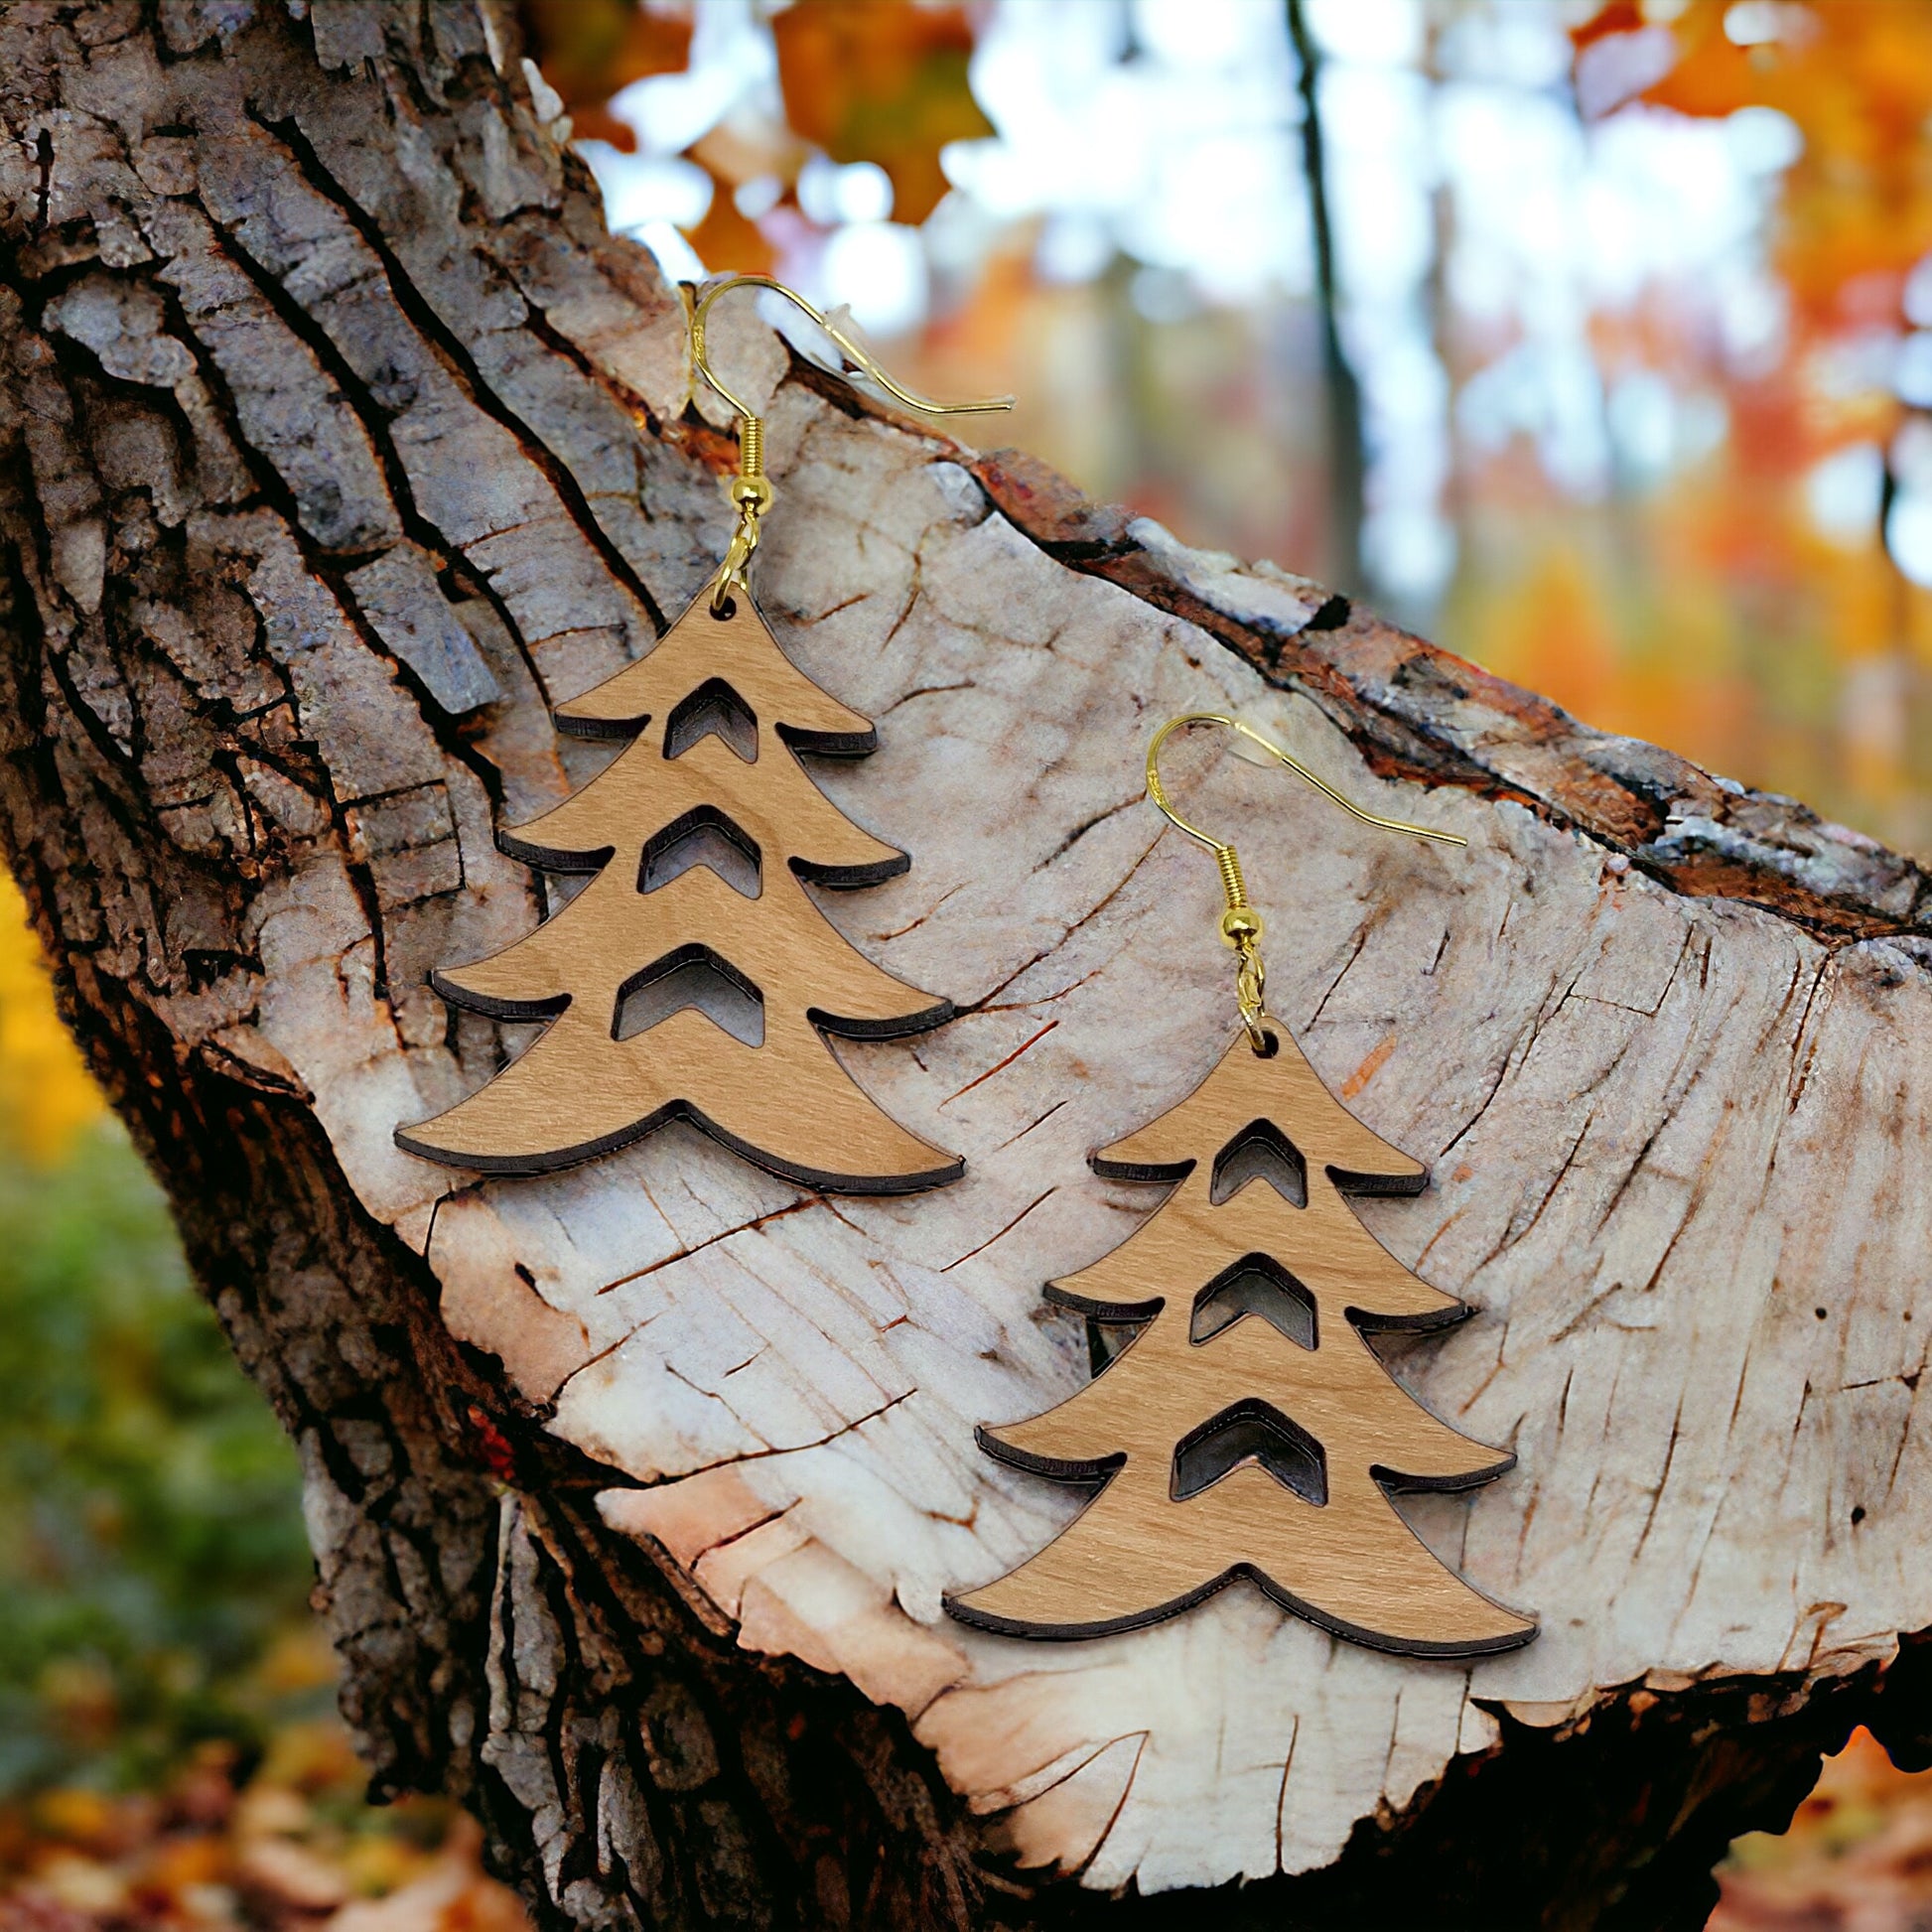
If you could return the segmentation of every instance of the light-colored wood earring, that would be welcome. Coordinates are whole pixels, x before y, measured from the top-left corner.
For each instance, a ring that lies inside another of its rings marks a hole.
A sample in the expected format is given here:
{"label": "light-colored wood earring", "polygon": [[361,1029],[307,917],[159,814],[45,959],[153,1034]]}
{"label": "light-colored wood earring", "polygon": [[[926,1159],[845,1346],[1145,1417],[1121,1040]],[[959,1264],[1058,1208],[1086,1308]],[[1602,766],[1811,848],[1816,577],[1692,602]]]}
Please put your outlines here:
{"label": "light-colored wood earring", "polygon": [[964,1165],[892,1121],[847,1077],[822,1035],[881,1038],[928,1029],[950,1017],[950,1003],[918,992],[862,958],[820,912],[805,886],[852,889],[904,872],[908,857],[854,826],[812,783],[794,753],[854,757],[875,749],[871,724],[820,690],[787,660],[753,603],[747,574],[773,491],[762,466],[763,422],[714,374],[706,354],[705,319],[720,295],[747,285],[776,290],[821,326],[851,362],[907,405],[939,414],[1011,403],[938,404],[904,391],[803,299],[769,278],[746,276],[714,286],[692,311],[694,367],[738,413],[740,469],[726,483],[740,519],[715,580],[646,656],[555,713],[561,731],[630,741],[613,764],[556,809],[499,837],[505,852],[539,868],[598,877],[526,937],[488,958],[434,975],[444,998],[502,1020],[547,1022],[543,1034],[485,1086],[447,1112],[395,1135],[404,1150],[453,1166],[493,1173],[537,1173],[629,1145],[669,1119],[685,1118],[749,1161],[814,1188],[855,1193],[907,1192],[956,1179]]}
{"label": "light-colored wood earring", "polygon": [[965,1623],[1021,1637],[1076,1639],[1129,1630],[1181,1612],[1241,1577],[1330,1633],[1376,1649],[1458,1658],[1516,1647],[1536,1635],[1536,1623],[1484,1597],[1441,1563],[1394,1510],[1392,1490],[1471,1488],[1509,1469],[1515,1457],[1477,1445],[1429,1413],[1382,1366],[1363,1331],[1440,1326],[1468,1312],[1398,1263],[1354,1217],[1346,1194],[1419,1192],[1427,1171],[1368,1130],[1330,1094],[1265,1002],[1261,915],[1249,904],[1235,850],[1199,831],[1171,808],[1157,765],[1162,743],[1180,726],[1215,725],[1245,735],[1367,824],[1460,846],[1461,838],[1362,811],[1273,742],[1220,714],[1191,714],[1163,727],[1148,751],[1149,795],[1173,824],[1214,853],[1227,898],[1219,929],[1236,956],[1240,1029],[1206,1082],[1162,1118],[1091,1158],[1100,1174],[1172,1185],[1170,1197],[1126,1242],[1080,1273],[1048,1286],[1049,1299],[1104,1322],[1141,1324],[1133,1339],[1077,1395],[1034,1420],[981,1428],[980,1445],[999,1459],[1044,1476],[1102,1485],[1084,1511],[1050,1544],[1003,1578],[946,1603]]}

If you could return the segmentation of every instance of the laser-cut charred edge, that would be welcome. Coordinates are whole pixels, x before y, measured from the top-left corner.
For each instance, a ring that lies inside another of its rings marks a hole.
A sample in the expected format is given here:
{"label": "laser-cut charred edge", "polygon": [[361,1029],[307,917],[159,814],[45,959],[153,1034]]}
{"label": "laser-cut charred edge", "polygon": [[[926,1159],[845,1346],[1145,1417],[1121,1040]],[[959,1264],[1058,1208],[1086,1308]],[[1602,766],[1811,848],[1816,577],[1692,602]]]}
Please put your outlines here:
{"label": "laser-cut charred edge", "polygon": [[832,891],[850,891],[888,882],[906,873],[912,864],[909,853],[900,851],[886,859],[849,866],[822,865],[797,857],[790,858],[787,863],[794,875],[808,884]]}
{"label": "laser-cut charred edge", "polygon": [[[624,1005],[633,994],[689,966],[703,964],[734,990],[758,1006],[761,1016],[765,1005],[762,989],[712,947],[698,940],[678,945],[624,978],[617,989],[611,1021],[611,1037],[615,1042],[637,1037],[653,1029],[641,1028],[626,1036],[619,1032]],[[740,1040],[755,1050],[757,1045]]]}
{"label": "laser-cut charred edge", "polygon": [[689,1101],[677,1100],[665,1104],[629,1127],[571,1147],[532,1156],[469,1155],[443,1150],[416,1139],[409,1130],[397,1128],[393,1139],[400,1150],[445,1167],[485,1174],[507,1176],[536,1175],[560,1172],[628,1148],[674,1121],[684,1120],[740,1158],[769,1173],[820,1192],[859,1196],[909,1194],[948,1184],[964,1173],[964,1157],[955,1157],[945,1165],[900,1175],[855,1175],[790,1163],[727,1132]]}
{"label": "laser-cut charred edge", "polygon": [[1192,1346],[1205,1346],[1249,1317],[1269,1318],[1261,1310],[1243,1310],[1202,1337],[1193,1333],[1202,1311],[1211,1299],[1245,1275],[1259,1275],[1285,1297],[1305,1310],[1309,1317],[1311,1340],[1304,1342],[1274,1321],[1269,1324],[1297,1345],[1312,1351],[1320,1346],[1319,1299],[1276,1256],[1257,1249],[1224,1268],[1195,1292],[1189,1312],[1189,1341]]}
{"label": "laser-cut charred edge", "polygon": [[[1205,1493],[1246,1465],[1259,1467],[1287,1491],[1313,1507],[1326,1507],[1328,1499],[1327,1453],[1321,1442],[1276,1405],[1259,1395],[1248,1395],[1226,1406],[1177,1439],[1173,1448],[1169,1498],[1181,1503]],[[1320,1491],[1319,1496],[1311,1495],[1278,1473],[1269,1460],[1251,1450],[1222,1472],[1197,1487],[1184,1491],[1179,1488],[1179,1463],[1188,1450],[1241,1424],[1254,1424],[1281,1437],[1292,1447],[1303,1450],[1314,1466]]]}
{"label": "laser-cut charred edge", "polygon": [[[716,735],[744,763],[756,763],[759,754],[760,723],[752,705],[725,677],[714,674],[688,692],[667,713],[661,754],[667,760],[683,756],[709,735]],[[700,731],[689,732],[690,721],[709,706],[722,712],[728,722],[708,724]],[[743,751],[733,727],[741,725],[748,729],[752,747],[749,756]]]}
{"label": "laser-cut charred edge", "polygon": [[[1223,1205],[1255,1180],[1264,1180],[1293,1207],[1307,1209],[1309,1163],[1298,1146],[1272,1119],[1262,1116],[1248,1122],[1229,1138],[1213,1156],[1208,1199],[1213,1206]],[[1297,1193],[1281,1188],[1268,1172],[1259,1173],[1234,1185],[1225,1185],[1226,1171],[1244,1155],[1255,1148],[1273,1156],[1297,1182]]]}
{"label": "laser-cut charred edge", "polygon": [[717,832],[750,863],[758,875],[761,892],[747,897],[761,897],[763,873],[762,853],[756,839],[719,806],[702,802],[670,821],[645,840],[639,854],[636,889],[641,895],[666,890],[693,867],[687,867],[654,887],[648,882],[651,866],[697,832],[708,829]]}
{"label": "laser-cut charred edge", "polygon": [[[1397,1639],[1350,1623],[1321,1610],[1274,1582],[1254,1564],[1237,1564],[1199,1587],[1143,1612],[1081,1624],[1040,1624],[978,1609],[956,1594],[942,1596],[942,1608],[958,1621],[994,1634],[1036,1641],[1076,1642],[1123,1634],[1162,1622],[1200,1604],[1239,1581],[1251,1582],[1282,1607],[1332,1635],[1381,1653],[1425,1660],[1455,1661],[1498,1654],[1523,1647],[1537,1635],[1540,1627],[1534,1618],[1528,1619],[1526,1628],[1487,1639],[1442,1643]],[[1523,1614],[1460,1582],[1481,1599],[1505,1615]]]}

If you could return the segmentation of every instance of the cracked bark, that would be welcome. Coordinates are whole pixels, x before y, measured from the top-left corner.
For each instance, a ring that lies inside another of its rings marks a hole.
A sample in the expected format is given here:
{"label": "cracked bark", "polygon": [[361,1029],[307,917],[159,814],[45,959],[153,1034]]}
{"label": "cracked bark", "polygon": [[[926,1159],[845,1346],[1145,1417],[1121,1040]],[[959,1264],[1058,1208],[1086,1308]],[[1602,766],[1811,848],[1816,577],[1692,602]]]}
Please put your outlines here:
{"label": "cracked bark", "polygon": [[[1041,1340],[1032,1299],[1053,1241],[1075,1250],[1146,1202],[1085,1185],[1100,999],[1128,956],[1156,952],[1147,881],[1165,861],[1122,803],[1149,710],[1214,679],[1235,694],[1302,693],[1376,777],[1496,818],[1537,865],[1481,941],[1572,925],[1611,898],[1657,927],[1616,954],[1551,950],[1548,991],[1503,1015],[1454,965],[1470,936],[1458,911],[1419,953],[1485,1056],[1432,1083],[1426,1004],[1380,1016],[1387,917],[1366,907],[1280,969],[1299,1027],[1437,1160],[1447,1207],[1399,1239],[1502,1306],[1511,1259],[1575,1303],[1514,1302],[1525,1351],[1641,1333],[1683,1231],[1728,1202],[1740,1227],[1778,1205],[1779,1129],[1754,1183],[1671,1154],[1671,1121],[1716,1086],[1725,1119],[1783,1053],[1787,1119],[1837,1112],[1849,1173],[1874,1148],[1910,1149],[1918,1117],[1867,1065],[1926,990],[1932,897],[1918,866],[1653,748],[1603,736],[1297,578],[1189,551],[1010,453],[982,458],[896,425],[742,322],[728,345],[779,389],[771,606],[882,720],[915,695],[871,807],[909,815],[914,877],[880,896],[868,946],[956,957],[962,1040],[853,1064],[974,1143],[995,1182],[976,1207],[859,1209],[757,1193],[679,1142],[553,1194],[439,1188],[385,1148],[389,1127],[497,1063],[496,1030],[446,1014],[425,979],[535,915],[534,887],[490,839],[595,769],[598,754],[554,739],[546,709],[644,650],[719,553],[729,441],[690,404],[677,305],[636,252],[606,237],[585,178],[541,120],[501,16],[475,5],[23,4],[0,10],[0,826],[86,1052],[170,1194],[200,1281],[302,1450],[322,1611],[345,1662],[344,1704],[381,1791],[452,1789],[484,1819],[493,1858],[555,1925],[1189,1925],[1205,1905],[1173,1871],[1259,1874],[1235,1828],[1244,1799],[1205,1783],[1139,1867],[1113,1853],[1161,1754],[1128,1707],[1066,1757],[1013,1755],[1029,1688],[978,1659],[999,1720],[947,1719],[966,1682],[903,1665],[905,1580],[850,1627],[774,1617],[758,1580],[830,1537],[811,1488],[734,1493],[685,1548],[673,1507],[930,1413],[928,1388],[874,1378],[783,1428],[768,1386],[733,1398],[733,1446],[663,1437],[629,1376],[678,1306],[639,1301],[756,1239],[827,1335],[819,1289],[939,1239],[938,1289],[879,1330],[940,1334],[1044,1386],[1080,1349]],[[1277,1875],[1213,1896],[1228,1925],[1697,1926],[1712,1860],[1735,1831],[1780,1823],[1849,1726],[1865,1721],[1907,1759],[1931,1755],[1932,1589],[1910,1575],[1868,1606],[1794,1599],[1792,1640],[1771,1663],[1676,1665],[1666,1632],[1558,1712],[1499,1683],[1397,1798],[1359,1803],[1325,1837],[1290,1814],[1332,1779],[1337,1743],[1297,1713],[1265,1764]],[[1845,1311],[1838,1383],[1748,1403],[1755,1340],[1719,1406],[1799,1440],[1816,1408],[1858,1397],[1813,1486],[1867,1536],[1925,1500],[1909,1450],[1918,1355]],[[1035,676],[1051,697],[1009,875],[918,819],[922,748],[998,734]],[[1502,1182],[1449,1173],[1567,1027],[1578,1032],[1545,1166]],[[1599,1285],[1530,1253],[1588,1187],[1598,1228],[1653,1191],[1658,1253]],[[1730,999],[1762,1018],[1754,1051],[1726,1060],[1666,1018],[1710,994],[1714,944],[1743,930],[1766,960]],[[1672,1486],[1704,1421],[1665,1401],[1629,1510],[1637,1569],[1654,1531],[1707,1507]],[[543,1202],[614,1259],[574,1302],[519,1213]],[[1025,1499],[979,1474],[921,1507],[968,1538]],[[1478,1406],[1506,1368],[1499,1330],[1431,1387]],[[1826,1273],[1789,1207],[1777,1293],[1808,1308]],[[828,507],[860,497],[910,565],[864,563]],[[1572,1360],[1522,1426],[1577,1427],[1590,1364]],[[1625,1146],[1596,1107],[1642,1073],[1665,1098]],[[1920,1227],[1925,1205],[1882,1164],[1858,1209]],[[705,1403],[734,1388],[665,1344],[649,1361]],[[940,553],[982,539],[971,608]],[[1488,1521],[1528,1548],[1540,1490]],[[1053,788],[1103,729],[1121,756]],[[1395,1718],[1366,1790],[1398,1788]],[[715,1206],[673,1235],[690,1172]],[[1104,727],[1089,696],[1145,677]],[[1145,1051],[1164,1078],[1181,1053],[1165,1035]],[[1087,649],[1117,668],[1065,684]],[[769,1334],[724,1372],[759,1374]]]}

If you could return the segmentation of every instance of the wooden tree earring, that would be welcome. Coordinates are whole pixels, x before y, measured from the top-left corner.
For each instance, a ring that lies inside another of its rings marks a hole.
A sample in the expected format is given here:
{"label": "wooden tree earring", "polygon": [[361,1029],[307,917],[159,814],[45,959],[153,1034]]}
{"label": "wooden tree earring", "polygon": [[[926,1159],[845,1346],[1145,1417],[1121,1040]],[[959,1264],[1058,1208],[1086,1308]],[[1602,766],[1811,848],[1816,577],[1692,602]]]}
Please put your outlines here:
{"label": "wooden tree earring", "polygon": [[[953,1010],[864,960],[822,914],[804,888],[862,888],[904,872],[909,859],[848,821],[816,787],[794,754],[856,758],[876,748],[872,725],[811,683],[784,655],[754,604],[747,575],[773,492],[763,468],[763,421],[713,372],[706,348],[706,318],[721,296],[748,286],[771,290],[801,309],[858,368],[910,408],[941,414],[1011,407],[1012,398],[946,405],[907,392],[806,301],[769,277],[740,276],[710,289],[691,313],[693,366],[738,415],[739,465],[726,486],[739,520],[716,578],[647,655],[554,714],[562,732],[630,741],[613,764],[556,809],[498,838],[506,853],[547,871],[596,873],[594,882],[523,939],[478,963],[438,972],[432,982],[445,999],[505,1021],[547,1021],[543,1035],[483,1087],[449,1111],[395,1135],[404,1150],[460,1169],[533,1174],[623,1148],[672,1118],[685,1118],[751,1162],[813,1188],[856,1193],[901,1193],[952,1181],[964,1165],[892,1121],[844,1074],[823,1035],[887,1038],[938,1026]],[[696,1003],[701,995],[737,1011],[736,1033]]]}
{"label": "wooden tree earring", "polygon": [[1090,1160],[1100,1174],[1172,1185],[1167,1202],[1124,1243],[1082,1272],[1047,1287],[1049,1300],[1103,1321],[1141,1323],[1136,1336],[1074,1397],[1032,1421],[979,1429],[981,1448],[1010,1464],[1048,1477],[1103,1485],[1085,1509],[1054,1541],[1005,1577],[945,1604],[958,1620],[1007,1635],[1070,1640],[1129,1630],[1184,1611],[1240,1577],[1331,1633],[1377,1650],[1454,1658],[1514,1648],[1536,1635],[1536,1623],[1484,1597],[1441,1564],[1394,1510],[1388,1492],[1405,1488],[1464,1489],[1512,1467],[1514,1455],[1483,1449],[1431,1415],[1396,1383],[1367,1345],[1364,1329],[1438,1327],[1469,1312],[1399,1264],[1353,1216],[1347,1194],[1419,1192],[1426,1169],[1376,1136],[1339,1105],[1265,1004],[1261,915],[1249,903],[1234,847],[1209,837],[1173,810],[1158,770],[1161,746],[1182,726],[1218,726],[1248,738],[1362,822],[1460,847],[1460,837],[1364,812],[1281,748],[1233,718],[1203,712],[1173,720],[1153,738],[1147,763],[1149,796],[1173,825],[1214,854],[1225,891],[1221,936],[1236,955],[1240,1029],[1206,1081],[1171,1112]]}

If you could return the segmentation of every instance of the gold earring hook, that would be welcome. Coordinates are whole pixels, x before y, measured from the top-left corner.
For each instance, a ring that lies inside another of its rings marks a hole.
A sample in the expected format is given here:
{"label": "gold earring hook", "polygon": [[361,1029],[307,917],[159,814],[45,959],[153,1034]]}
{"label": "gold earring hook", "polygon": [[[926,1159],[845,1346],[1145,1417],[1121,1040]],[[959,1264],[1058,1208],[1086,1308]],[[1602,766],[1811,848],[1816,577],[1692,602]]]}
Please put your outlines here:
{"label": "gold earring hook", "polygon": [[691,334],[694,365],[712,389],[743,418],[754,418],[755,412],[720,380],[708,360],[706,335],[708,312],[721,297],[741,288],[759,288],[773,292],[791,303],[832,341],[846,360],[905,406],[925,414],[942,415],[1008,410],[1016,400],[1010,395],[968,402],[943,402],[923,396],[898,384],[871,353],[834,325],[815,306],[786,285],[763,275],[742,274],[714,285],[697,303],[692,315]]}
{"label": "gold earring hook", "polygon": [[747,273],[717,283],[694,304],[689,325],[693,363],[698,374],[736,412],[740,457],[739,472],[727,481],[727,490],[741,518],[712,589],[713,614],[721,615],[734,587],[750,591],[744,572],[759,541],[759,519],[773,496],[762,461],[763,419],[720,379],[710,364],[707,346],[707,319],[712,306],[722,297],[743,287],[769,290],[792,304],[831,340],[846,362],[907,408],[932,416],[1010,410],[1016,400],[1011,395],[967,402],[944,402],[922,396],[896,381],[868,351],[795,291],[774,278]]}
{"label": "gold earring hook", "polygon": [[1253,743],[1360,822],[1378,829],[1460,847],[1468,843],[1462,836],[1380,815],[1357,805],[1285,749],[1236,718],[1214,713],[1189,713],[1171,720],[1157,731],[1149,746],[1146,764],[1149,798],[1172,824],[1214,854],[1227,903],[1219,923],[1223,941],[1238,955],[1237,1004],[1253,1049],[1261,1055],[1274,1050],[1262,1024],[1265,1017],[1265,968],[1259,948],[1265,922],[1247,897],[1239,862],[1232,844],[1218,841],[1186,820],[1173,807],[1158,766],[1161,750],[1173,732],[1193,725],[1226,728]]}

